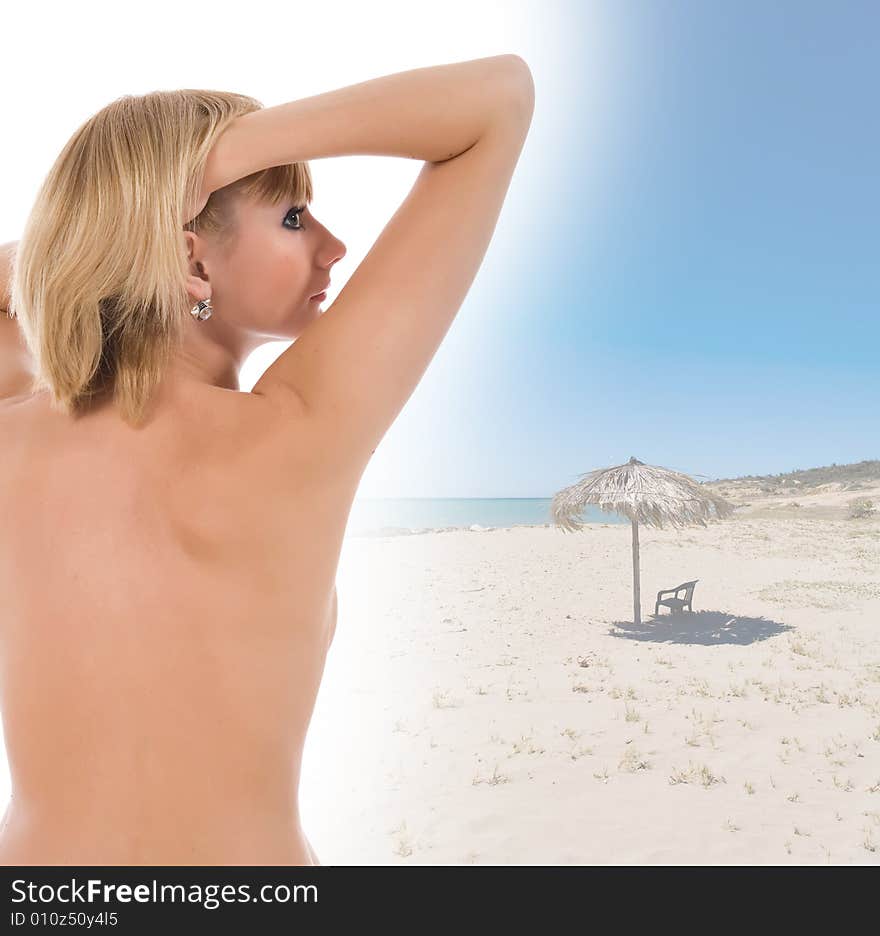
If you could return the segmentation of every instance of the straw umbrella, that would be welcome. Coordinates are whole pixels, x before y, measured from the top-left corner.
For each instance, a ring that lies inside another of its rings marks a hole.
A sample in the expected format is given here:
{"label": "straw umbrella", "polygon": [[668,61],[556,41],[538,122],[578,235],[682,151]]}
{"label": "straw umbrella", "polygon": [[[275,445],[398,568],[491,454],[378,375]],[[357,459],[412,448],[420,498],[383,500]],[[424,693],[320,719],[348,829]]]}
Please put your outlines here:
{"label": "straw umbrella", "polygon": [[552,499],[551,510],[554,522],[566,533],[583,529],[577,518],[587,504],[596,504],[602,511],[627,516],[631,520],[632,532],[634,605],[634,624],[640,624],[639,523],[663,528],[664,522],[676,527],[698,524],[706,526],[706,519],[727,517],[735,510],[734,505],[709,491],[702,485],[687,475],[664,468],[645,464],[632,456],[628,463],[587,473],[577,483],[558,492]]}

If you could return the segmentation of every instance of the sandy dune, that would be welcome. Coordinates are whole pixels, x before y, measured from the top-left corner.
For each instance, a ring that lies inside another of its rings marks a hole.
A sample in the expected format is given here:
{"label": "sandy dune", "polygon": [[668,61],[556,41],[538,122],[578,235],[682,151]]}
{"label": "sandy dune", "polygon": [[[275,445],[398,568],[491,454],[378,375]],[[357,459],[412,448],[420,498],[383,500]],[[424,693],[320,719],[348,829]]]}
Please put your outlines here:
{"label": "sandy dune", "polygon": [[[630,527],[595,524],[577,535],[539,526],[346,540],[339,575],[340,619],[306,749],[301,794],[303,824],[324,864],[880,864],[880,519],[846,520],[845,503],[872,492],[828,492],[765,499],[742,508],[732,520],[684,530],[641,529],[642,627],[632,626]],[[693,615],[653,617],[655,592],[697,577]]]}

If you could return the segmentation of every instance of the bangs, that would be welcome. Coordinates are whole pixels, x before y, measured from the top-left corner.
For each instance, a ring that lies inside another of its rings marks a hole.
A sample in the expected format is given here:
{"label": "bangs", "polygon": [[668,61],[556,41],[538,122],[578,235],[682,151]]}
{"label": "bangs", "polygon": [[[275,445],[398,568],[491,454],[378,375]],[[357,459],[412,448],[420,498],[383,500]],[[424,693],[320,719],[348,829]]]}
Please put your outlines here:
{"label": "bangs", "polygon": [[287,201],[304,208],[313,201],[313,185],[310,171],[306,163],[293,163],[269,168],[246,177],[236,188],[247,197],[258,201],[275,205]]}

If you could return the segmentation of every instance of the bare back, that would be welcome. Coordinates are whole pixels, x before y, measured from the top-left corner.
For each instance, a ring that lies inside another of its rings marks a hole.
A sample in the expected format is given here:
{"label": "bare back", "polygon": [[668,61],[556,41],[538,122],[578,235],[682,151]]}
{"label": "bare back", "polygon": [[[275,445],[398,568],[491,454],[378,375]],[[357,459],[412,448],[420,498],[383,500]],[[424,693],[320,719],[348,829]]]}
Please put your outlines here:
{"label": "bare back", "polygon": [[[132,430],[110,408],[73,420],[49,409],[47,394],[0,402],[0,517],[0,698],[14,796],[0,838],[1,864],[311,864],[312,852],[300,824],[297,797],[302,749],[336,621],[335,571],[356,482],[322,481],[290,455],[297,432],[295,417],[258,395],[205,387],[163,401],[150,425]],[[283,419],[286,463],[279,464],[275,440]]]}

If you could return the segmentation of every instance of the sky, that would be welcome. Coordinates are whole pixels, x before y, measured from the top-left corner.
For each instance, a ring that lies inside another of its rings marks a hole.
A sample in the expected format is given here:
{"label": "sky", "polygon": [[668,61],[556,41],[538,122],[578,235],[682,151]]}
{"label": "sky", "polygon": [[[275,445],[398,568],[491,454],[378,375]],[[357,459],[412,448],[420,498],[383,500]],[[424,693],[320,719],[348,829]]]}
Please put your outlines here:
{"label": "sky", "polygon": [[[571,33],[585,36],[592,20],[602,32],[602,74],[577,57],[567,77],[596,108],[572,95],[570,117],[578,132],[567,135],[565,163],[547,198],[539,196],[545,173],[542,150],[553,144],[552,130],[538,123],[528,141],[522,175],[512,183],[526,185],[542,176],[524,222],[513,225],[511,255],[490,264],[498,302],[482,309],[477,294],[460,315],[469,325],[465,346],[448,350],[425,407],[414,406],[413,421],[391,442],[404,446],[431,411],[431,445],[415,450],[397,481],[414,494],[548,497],[582,472],[627,461],[631,455],[705,479],[767,473],[880,457],[880,125],[874,101],[880,77],[880,5],[870,4],[641,2],[572,5]],[[546,103],[540,72],[536,76],[536,114]]]}
{"label": "sky", "polygon": [[[700,2],[696,0],[560,0],[426,4],[430,23],[409,2],[335,3],[332,19],[316,5],[281,6],[256,0],[245,7],[218,1],[207,16],[183,23],[176,4],[161,1],[138,15],[102,2],[53,7],[53,30],[44,30],[45,5],[19,6],[4,15],[6,72],[29,77],[9,98],[2,174],[0,240],[15,240],[40,182],[67,138],[85,118],[119,95],[170,87],[220,87],[254,95],[268,106],[404,69],[514,51],[530,63],[536,86],[535,117],[490,247],[468,297],[419,386],[378,447],[362,479],[359,497],[549,497],[587,471],[637,458],[707,480],[880,458],[880,276],[880,136],[875,101],[880,71],[880,6],[873,2]],[[335,268],[326,310],[405,196],[420,167],[416,161],[376,156],[314,160],[315,215],[346,243],[348,254]],[[287,345],[274,343],[254,353],[241,375],[245,390]],[[143,41],[128,41],[135,26]]]}

